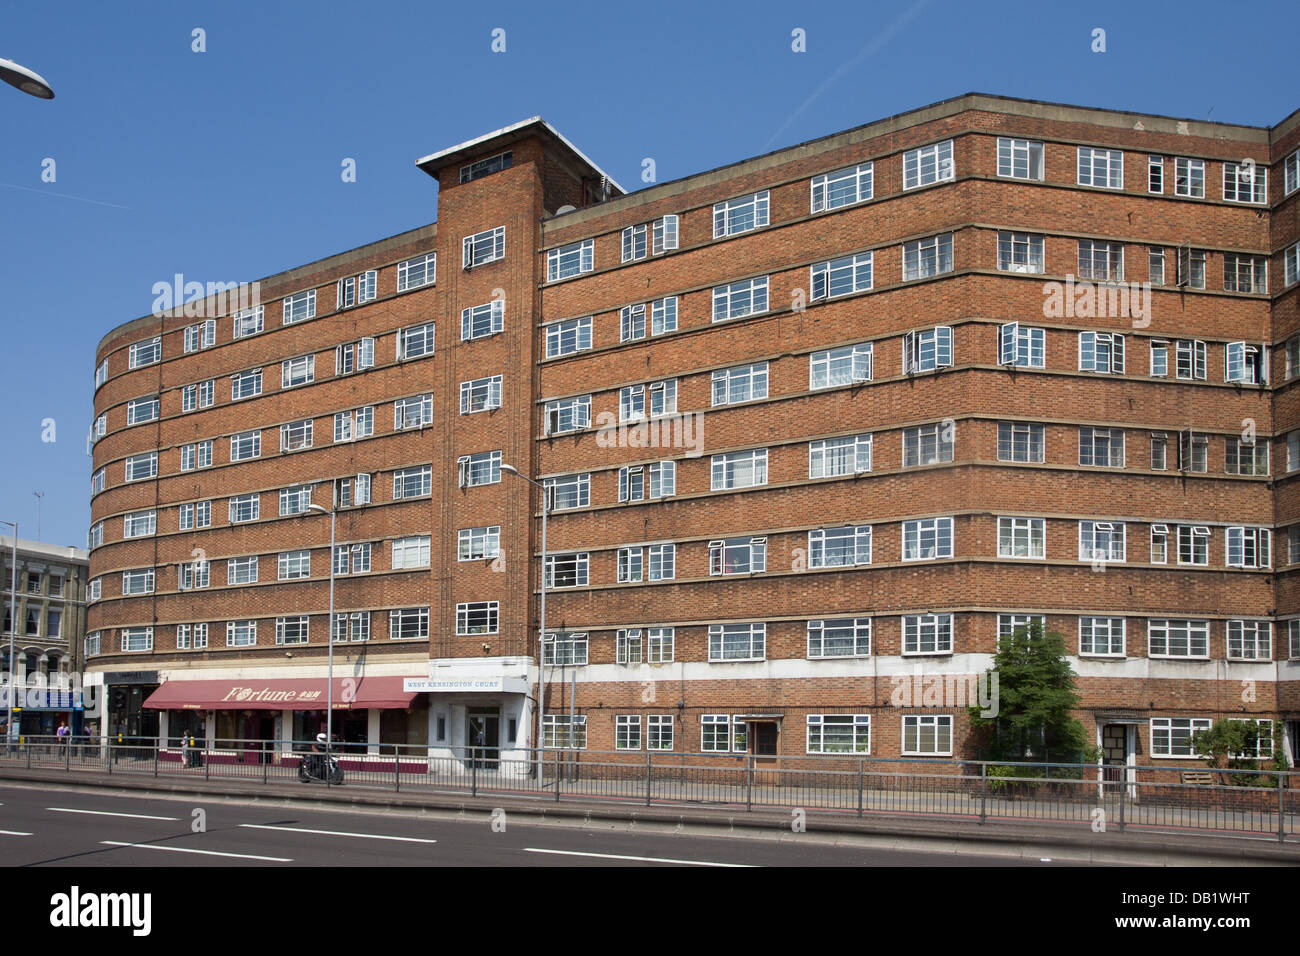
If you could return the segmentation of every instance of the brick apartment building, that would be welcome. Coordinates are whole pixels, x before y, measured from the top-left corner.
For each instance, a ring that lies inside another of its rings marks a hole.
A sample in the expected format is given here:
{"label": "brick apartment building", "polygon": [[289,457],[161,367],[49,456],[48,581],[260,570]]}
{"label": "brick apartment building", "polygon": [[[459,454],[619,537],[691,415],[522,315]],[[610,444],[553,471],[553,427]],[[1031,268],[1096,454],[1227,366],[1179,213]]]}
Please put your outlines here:
{"label": "brick apartment building", "polygon": [[542,542],[540,496],[503,464],[552,487],[547,541],[545,742],[642,753],[649,749],[800,759],[807,754],[974,755],[964,709],[946,698],[898,697],[914,677],[976,675],[989,668],[1000,634],[1036,619],[1067,637],[1089,732],[1113,762],[1189,759],[1191,733],[1225,716],[1264,721],[1294,748],[1300,735],[1300,404],[1299,217],[1300,113],[1266,129],[970,95],[629,195],[548,124],[534,118],[419,160],[439,184],[437,223],[262,280],[259,307],[140,318],[112,330],[97,347],[88,665],[104,683],[144,686],[134,731],[301,741],[323,723],[330,519],[306,506],[337,507],[336,677],[355,679],[335,727],[355,744],[535,747]]}

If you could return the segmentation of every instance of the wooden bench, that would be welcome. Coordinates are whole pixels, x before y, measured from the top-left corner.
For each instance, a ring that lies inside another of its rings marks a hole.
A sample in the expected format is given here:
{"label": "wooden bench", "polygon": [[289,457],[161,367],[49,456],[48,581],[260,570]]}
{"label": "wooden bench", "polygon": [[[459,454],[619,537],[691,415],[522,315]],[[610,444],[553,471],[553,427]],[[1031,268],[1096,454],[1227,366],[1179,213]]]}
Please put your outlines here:
{"label": "wooden bench", "polygon": [[1214,776],[1210,771],[1200,770],[1198,771],[1183,771],[1181,775],[1181,783],[1187,785],[1213,785],[1214,781]]}

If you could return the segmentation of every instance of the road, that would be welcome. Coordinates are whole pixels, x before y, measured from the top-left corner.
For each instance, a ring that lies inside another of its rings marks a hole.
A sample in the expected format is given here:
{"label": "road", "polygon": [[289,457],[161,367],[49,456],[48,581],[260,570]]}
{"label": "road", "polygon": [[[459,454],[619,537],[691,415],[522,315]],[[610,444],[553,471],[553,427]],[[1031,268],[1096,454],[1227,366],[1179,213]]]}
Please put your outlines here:
{"label": "road", "polygon": [[[830,835],[784,833],[783,837],[702,834],[688,826],[678,833],[662,826],[617,827],[525,824],[519,814],[507,816],[494,827],[490,815],[422,814],[404,810],[329,808],[298,804],[278,805],[227,798],[166,798],[53,786],[0,785],[0,865],[88,867],[489,866],[640,866],[739,867],[766,866],[1061,866],[1052,862],[960,853],[903,851],[870,845],[832,845]],[[194,831],[199,810],[205,830]]]}

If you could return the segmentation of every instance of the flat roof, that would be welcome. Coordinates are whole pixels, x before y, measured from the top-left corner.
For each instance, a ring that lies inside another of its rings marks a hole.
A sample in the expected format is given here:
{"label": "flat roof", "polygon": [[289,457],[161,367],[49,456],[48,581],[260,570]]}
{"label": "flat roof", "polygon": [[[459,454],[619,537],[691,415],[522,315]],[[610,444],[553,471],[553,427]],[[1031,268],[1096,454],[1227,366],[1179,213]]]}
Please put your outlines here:
{"label": "flat roof", "polygon": [[[87,549],[71,546],[61,546],[19,538],[17,542],[20,559],[25,556],[72,562],[82,564],[88,564],[89,553]],[[13,536],[0,536],[0,554],[7,559],[12,554]],[[8,590],[8,578],[0,582],[0,589]]]}

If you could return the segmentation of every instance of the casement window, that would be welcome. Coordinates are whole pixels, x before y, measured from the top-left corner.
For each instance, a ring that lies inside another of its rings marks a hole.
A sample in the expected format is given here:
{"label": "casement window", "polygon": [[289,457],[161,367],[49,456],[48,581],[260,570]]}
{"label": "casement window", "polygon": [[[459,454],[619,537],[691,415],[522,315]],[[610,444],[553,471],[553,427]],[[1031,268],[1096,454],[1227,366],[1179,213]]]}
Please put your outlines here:
{"label": "casement window", "polygon": [[951,654],[953,650],[953,615],[949,613],[929,613],[914,615],[904,615],[902,619],[903,628],[903,655]]}
{"label": "casement window", "polygon": [[856,618],[808,620],[807,625],[807,658],[814,659],[871,656],[871,617]]}
{"label": "casement window", "polygon": [[213,460],[213,440],[206,440],[201,442],[188,444],[181,446],[180,471],[188,471],[212,466]]}
{"label": "casement window", "polygon": [[549,324],[545,327],[546,347],[546,354],[548,358],[575,353],[592,348],[592,333],[593,321],[592,316]]}
{"label": "casement window", "polygon": [[645,258],[648,252],[648,224],[639,224],[622,229],[622,262],[627,262]]}
{"label": "casement window", "polygon": [[503,376],[499,375],[460,383],[460,414],[465,415],[501,407]]}
{"label": "casement window", "polygon": [[1122,428],[1098,428],[1085,426],[1079,428],[1079,464],[1086,466],[1123,468],[1125,464],[1125,435]]}
{"label": "casement window", "polygon": [[1228,620],[1227,625],[1227,658],[1233,660],[1268,661],[1272,659],[1272,625],[1269,621],[1249,620]]}
{"label": "casement window", "polygon": [[949,367],[953,364],[952,349],[952,328],[940,326],[932,329],[913,331],[905,333],[902,340],[903,352],[903,368],[904,374],[929,371],[933,371],[941,367]]}
{"label": "casement window", "polygon": [[1165,284],[1165,253],[1163,248],[1152,246],[1148,248],[1149,283],[1154,286],[1160,286]]}
{"label": "casement window", "polygon": [[280,430],[280,446],[282,452],[294,451],[312,447],[313,439],[314,423],[312,419],[283,424]]}
{"label": "casement window", "polygon": [[464,184],[511,167],[513,163],[513,151],[506,151],[500,154],[463,166],[460,171],[459,178],[460,183]]}
{"label": "casement window", "polygon": [[1043,463],[1045,459],[1045,426],[1038,424],[1014,422],[998,422],[998,460],[1003,461],[1027,463]]}
{"label": "casement window", "polygon": [[923,756],[952,756],[952,717],[948,715],[922,716],[903,716],[903,734],[902,755]]}
{"label": "casement window", "polygon": [[997,139],[997,175],[1002,177],[1040,181],[1044,179],[1044,144],[1040,141],[1003,137]]}
{"label": "casement window", "polygon": [[312,289],[287,297],[283,301],[283,325],[289,325],[316,316],[316,291]]}
{"label": "casement window", "polygon": [[813,529],[808,533],[809,549],[809,568],[813,569],[862,565],[870,564],[872,559],[872,527],[867,525]]}
{"label": "casement window", "polygon": [[870,714],[820,714],[806,716],[806,752],[810,754],[870,754]]}
{"label": "casement window", "polygon": [[184,386],[182,390],[182,411],[187,412],[212,406],[214,402],[215,380],[207,380],[203,382]]}
{"label": "casement window", "polygon": [[216,328],[216,319],[208,319],[203,322],[186,327],[184,334],[184,350],[187,354],[211,347],[215,344]]}
{"label": "casement window", "polygon": [[259,368],[237,373],[231,376],[231,397],[233,401],[254,397],[262,394],[262,370]]}
{"label": "casement window", "polygon": [[675,578],[675,563],[676,545],[672,543],[648,545],[648,581],[671,580]]}
{"label": "casement window", "polygon": [[1300,431],[1293,431],[1286,434],[1287,460],[1287,471],[1292,472],[1300,469]]}
{"label": "casement window", "polygon": [[1171,528],[1165,523],[1153,523],[1150,528],[1151,545],[1150,550],[1150,564],[1166,564],[1168,560],[1168,542]]}
{"label": "casement window", "polygon": [[181,504],[178,509],[178,530],[193,530],[197,528],[209,527],[211,523],[211,501]]}
{"label": "casement window", "polygon": [[676,399],[677,383],[675,379],[625,387],[620,390],[620,422],[627,422],[643,420],[647,417],[647,403],[649,416],[653,418],[676,413]]}
{"label": "casement window", "polygon": [[1150,657],[1191,658],[1207,658],[1209,654],[1209,621],[1185,620],[1153,619],[1148,622],[1148,653]]}
{"label": "casement window", "polygon": [[587,239],[549,250],[547,254],[547,281],[552,282],[590,272],[594,270],[594,240]]}
{"label": "casement window", "polygon": [[651,223],[652,243],[652,255],[658,255],[670,250],[678,249],[679,217],[675,214],[669,214]]}
{"label": "casement window", "polygon": [[462,310],[461,333],[463,342],[487,337],[503,331],[505,299],[494,299],[490,302]]}
{"label": "casement window", "polygon": [[259,575],[259,558],[255,556],[240,558],[231,558],[227,560],[227,585],[235,585],[257,583]]}
{"label": "casement window", "polygon": [[747,574],[762,572],[766,570],[766,559],[767,539],[763,537],[739,537],[735,538],[715,540],[709,543],[710,557],[710,575]]}
{"label": "casement window", "polygon": [[95,602],[101,600],[102,594],[102,578],[94,578],[88,583],[87,594],[87,602]]}
{"label": "casement window", "polygon": [[375,366],[375,338],[366,336],[358,341],[337,346],[335,352],[335,375],[344,375],[371,368]]}
{"label": "casement window", "polygon": [[[104,414],[97,417],[90,431],[90,440],[92,445],[105,436],[107,429],[107,415]],[[186,386],[186,394],[189,389],[195,388],[195,386]],[[192,410],[192,404],[189,408],[185,408],[186,411]]]}
{"label": "casement window", "polygon": [[953,158],[953,140],[947,140],[904,152],[903,158],[903,189],[907,190],[938,182],[952,180],[955,176],[955,168]]}
{"label": "casement window", "polygon": [[1300,150],[1297,150],[1286,157],[1284,161],[1284,196],[1289,195],[1300,187]]}
{"label": "casement window", "polygon": [[129,368],[134,369],[157,363],[161,357],[161,337],[156,337],[148,341],[132,344],[129,349]]}
{"label": "casement window", "polygon": [[432,393],[425,394],[399,399],[394,402],[394,430],[402,430],[412,428],[422,428],[432,423],[433,414],[432,407]]}
{"label": "casement window", "polygon": [[1268,258],[1264,256],[1253,256],[1240,254],[1224,253],[1224,291],[1257,294],[1266,294],[1268,290],[1267,274]]}
{"label": "casement window", "polygon": [[349,545],[339,545],[334,548],[334,571],[336,575],[352,573],[356,574],[370,572],[372,565],[372,544],[368,542]]}
{"label": "casement window", "polygon": [[858,292],[871,290],[873,286],[873,253],[867,252],[851,256],[843,257],[814,264],[811,268],[812,299],[833,298]]}
{"label": "casement window", "polygon": [[389,614],[389,639],[394,640],[429,640],[429,606],[408,608],[392,609]]}
{"label": "casement window", "polygon": [[578,552],[548,555],[544,570],[547,588],[582,587],[588,586],[589,552]]}
{"label": "casement window", "polygon": [[314,382],[314,373],[315,355],[309,355],[282,361],[282,388],[291,388]]}
{"label": "casement window", "polygon": [[872,434],[859,434],[809,442],[809,477],[813,479],[841,476],[872,471]]}
{"label": "casement window", "polygon": [[356,276],[341,278],[336,285],[336,308],[341,309],[347,308],[373,300],[377,297],[377,270],[369,270]]}
{"label": "casement window", "polygon": [[873,375],[873,343],[861,343],[810,353],[810,389],[815,390],[836,387],[871,380]]}
{"label": "casement window", "polygon": [[[147,651],[153,651],[153,627],[135,627],[133,628],[123,628],[121,632],[121,648],[122,652]],[[99,648],[95,647],[95,652],[99,654]]]}
{"label": "casement window", "polygon": [[424,465],[399,470],[394,472],[393,481],[393,500],[420,497],[431,494],[431,465]]}
{"label": "casement window", "polygon": [[582,430],[590,427],[592,396],[586,395],[556,400],[546,403],[543,410],[544,422],[544,432],[547,436]]}
{"label": "casement window", "polygon": [[1226,566],[1245,568],[1268,568],[1270,564],[1271,531],[1267,529],[1247,527],[1228,527],[1227,532]]}
{"label": "casement window", "polygon": [[651,335],[656,336],[678,330],[678,296],[670,296],[655,300],[650,303],[651,320]]}
{"label": "casement window", "polygon": [[415,257],[399,262],[397,266],[397,291],[401,292],[416,288],[436,282],[436,253],[432,252],[424,255]]}
{"label": "casement window", "polygon": [[1119,150],[1110,150],[1087,147],[1078,147],[1077,181],[1079,185],[1113,189],[1123,189],[1123,153]]}
{"label": "casement window", "polygon": [[104,523],[101,521],[93,524],[88,533],[88,548],[94,549],[103,545],[103,531]]}
{"label": "casement window", "polygon": [[1180,340],[1175,343],[1176,357],[1176,378],[1190,380],[1206,380],[1206,365],[1207,347],[1205,342],[1197,340]]}
{"label": "casement window", "polygon": [[152,535],[156,533],[156,510],[147,510],[128,514],[124,518],[124,525],[123,538],[132,538]]}
{"label": "casement window", "polygon": [[747,451],[713,455],[711,459],[711,491],[728,490],[765,485],[767,481],[768,450],[764,448]]}
{"label": "casement window", "polygon": [[[1285,249],[1283,253],[1284,271],[1284,285],[1288,287],[1300,281],[1300,241]],[[1288,363],[1288,376],[1294,376],[1295,363]],[[1288,345],[1297,341],[1293,339]]]}
{"label": "casement window", "polygon": [[588,663],[589,638],[587,632],[547,632],[543,641],[545,665],[584,665]]}
{"label": "casement window", "polygon": [[1041,559],[1045,557],[1045,520],[1041,518],[1019,517],[998,517],[998,554],[999,558]]}
{"label": "casement window", "polygon": [[1157,155],[1148,155],[1148,192],[1154,194],[1162,194],[1164,190],[1164,157]]}
{"label": "casement window", "polygon": [[275,641],[276,645],[292,645],[308,643],[309,619],[305,614],[296,616],[276,617],[276,624]]}
{"label": "casement window", "polygon": [[1246,440],[1239,438],[1226,438],[1225,472],[1229,474],[1264,476],[1269,475],[1269,444],[1265,441]]}
{"label": "casement window", "polygon": [[675,494],[675,461],[666,461],[647,466],[628,466],[619,470],[619,501],[624,502],[669,497]]}
{"label": "casement window", "polygon": [[279,512],[280,516],[286,516],[304,513],[308,511],[311,503],[312,485],[306,484],[282,488],[279,493]]}
{"label": "casement window", "polygon": [[500,555],[500,526],[487,526],[474,528],[462,529],[458,531],[458,561],[474,561],[495,558]]}
{"label": "casement window", "polygon": [[675,652],[675,627],[652,627],[647,629],[647,663],[664,663],[673,661]]}
{"label": "casement window", "polygon": [[433,354],[435,349],[435,323],[429,322],[423,324],[402,329],[397,338],[397,356],[398,362]]}
{"label": "casement window", "polygon": [[127,425],[130,426],[156,420],[159,416],[159,400],[156,395],[144,398],[132,400],[127,403]]}
{"label": "casement window", "polygon": [[748,752],[746,726],[744,721],[727,714],[703,714],[701,718],[701,751],[707,753]]}
{"label": "casement window", "polygon": [[1122,374],[1124,370],[1124,335],[1117,333],[1089,332],[1079,332],[1079,370],[1108,374]]}
{"label": "casement window", "polygon": [[712,322],[735,319],[768,311],[768,276],[764,276],[712,288]]}
{"label": "casement window", "polygon": [[477,453],[457,458],[459,479],[458,483],[461,488],[499,483],[501,479],[501,468],[502,452],[496,451]]}
{"label": "casement window", "polygon": [[1045,366],[1045,331],[1041,328],[1027,327],[1017,323],[1007,323],[1000,326],[999,333],[999,365],[1009,366],[1041,368]]}
{"label": "casement window", "polygon": [[176,646],[178,650],[203,649],[209,647],[209,625],[205,623],[193,624],[178,625],[176,632]]}
{"label": "casement window", "polygon": [[813,177],[811,181],[811,213],[817,213],[843,207],[869,200],[873,197],[873,164],[869,162]]}
{"label": "casement window", "polygon": [[1045,272],[1045,241],[1043,236],[1014,232],[999,232],[997,240],[997,268],[1001,271],[1005,271],[1029,274],[1041,274]]}
{"label": "casement window", "polygon": [[489,602],[470,602],[458,604],[456,610],[456,632],[458,636],[490,635],[499,633],[499,602],[491,601]]}
{"label": "casement window", "polygon": [[646,338],[646,304],[624,306],[620,312],[620,341],[631,341]]}
{"label": "casement window", "polygon": [[1291,565],[1300,564],[1300,525],[1294,525],[1287,529],[1288,547],[1287,563]]}
{"label": "casement window", "polygon": [[94,383],[95,390],[96,389],[106,383],[108,379],[108,362],[106,358],[96,367]]}
{"label": "casement window", "polygon": [[586,507],[590,505],[590,473],[582,473],[567,476],[545,479],[543,483],[550,501],[550,510],[557,511]]}
{"label": "casement window", "polygon": [[1177,285],[1198,289],[1206,289],[1206,251],[1202,249],[1193,249],[1188,246],[1180,246],[1177,251]]}
{"label": "casement window", "polygon": [[1246,748],[1242,753],[1232,754],[1233,757],[1246,760],[1272,760],[1274,753],[1274,734],[1273,721],[1269,719],[1228,718],[1228,720],[1248,725],[1254,724],[1255,738],[1252,746],[1251,742],[1247,742]]}
{"label": "casement window", "polygon": [[1213,721],[1208,718],[1150,718],[1150,731],[1151,751],[1152,757],[1165,757],[1198,758],[1202,756],[1195,751],[1192,742],[1195,734],[1212,729]]}
{"label": "casement window", "polygon": [[1174,194],[1181,197],[1194,198],[1205,198],[1205,160],[1180,157],[1175,159],[1175,183]]}
{"label": "casement window", "polygon": [[1123,280],[1123,243],[1092,240],[1078,240],[1078,274],[1081,279],[1118,282]]}
{"label": "casement window", "polygon": [[1078,525],[1079,529],[1079,560],[1093,563],[1106,562],[1120,563],[1126,561],[1125,526],[1124,522],[1080,521]]}
{"label": "casement window", "polygon": [[949,233],[910,242],[903,244],[903,281],[909,281],[933,276],[953,271],[953,236]]}
{"label": "casement window", "polygon": [[125,481],[129,482],[153,478],[158,474],[158,457],[156,452],[150,452],[145,454],[129,457],[125,460]]}
{"label": "casement window", "polygon": [[310,578],[310,550],[298,550],[289,552],[282,552],[278,555],[277,564],[277,580],[293,580]]}
{"label": "casement window", "polygon": [[1080,616],[1078,620],[1079,636],[1079,655],[1115,657],[1125,657],[1125,619],[1120,617]]}
{"label": "casement window", "polygon": [[712,403],[713,407],[767,398],[768,394],[768,362],[752,364],[717,370],[712,373]]}
{"label": "casement window", "polygon": [[504,258],[505,242],[505,227],[501,226],[464,237],[463,242],[463,268],[468,269],[489,263]]}
{"label": "casement window", "polygon": [[930,560],[953,557],[953,527],[954,519],[949,517],[905,521],[902,526],[902,560],[907,561]]}
{"label": "casement window", "polygon": [[617,583],[633,583],[642,582],[644,575],[644,553],[642,547],[618,548],[617,557]]}
{"label": "casement window", "polygon": [[542,747],[549,749],[585,749],[587,745],[587,717],[583,715],[545,715],[543,720]]}
{"label": "casement window", "polygon": [[1208,566],[1208,548],[1211,535],[1210,529],[1206,526],[1179,525],[1177,529],[1178,547],[1178,564]]}
{"label": "casement window", "polygon": [[1208,469],[1208,436],[1185,430],[1180,432],[1179,441],[1179,470],[1188,472],[1205,473]]}
{"label": "casement window", "polygon": [[358,611],[353,612],[339,612],[335,614],[331,630],[331,637],[334,642],[367,642],[370,637],[370,612]]}
{"label": "casement window", "polygon": [[261,449],[261,430],[254,430],[230,436],[230,461],[235,462],[253,459],[260,457]]}
{"label": "casement window", "polygon": [[135,595],[151,593],[154,591],[155,579],[155,572],[153,568],[123,572],[122,582],[122,595]]}
{"label": "casement window", "polygon": [[999,614],[997,621],[997,646],[1001,648],[1003,641],[1012,639],[1018,631],[1022,630],[1032,639],[1036,634],[1045,632],[1046,626],[1046,620],[1043,615],[1023,614]]}
{"label": "casement window", "polygon": [[1225,201],[1256,204],[1267,204],[1267,176],[1268,170],[1266,166],[1252,162],[1240,163],[1224,162],[1223,167],[1223,197]]}
{"label": "casement window", "polygon": [[903,467],[914,467],[949,462],[953,460],[954,445],[953,428],[945,423],[938,423],[903,430]]}
{"label": "casement window", "polygon": [[1168,360],[1169,342],[1162,340],[1153,340],[1150,344],[1149,375],[1153,377],[1168,377]]}
{"label": "casement window", "polygon": [[615,736],[615,750],[639,750],[641,746],[641,715],[616,715]]}
{"label": "casement window", "polygon": [[249,309],[238,311],[232,314],[233,329],[232,333],[234,340],[260,333],[264,330],[264,306],[259,305]]}
{"label": "casement window", "polygon": [[718,238],[746,232],[769,225],[769,191],[762,191],[757,193],[718,203],[713,206],[713,238]]}
{"label": "casement window", "polygon": [[367,406],[359,409],[336,413],[334,417],[334,442],[350,441],[373,436],[374,426],[374,406]]}
{"label": "casement window", "polygon": [[750,623],[713,624],[709,626],[709,662],[715,662],[746,660],[765,660],[766,636],[766,623]]}

